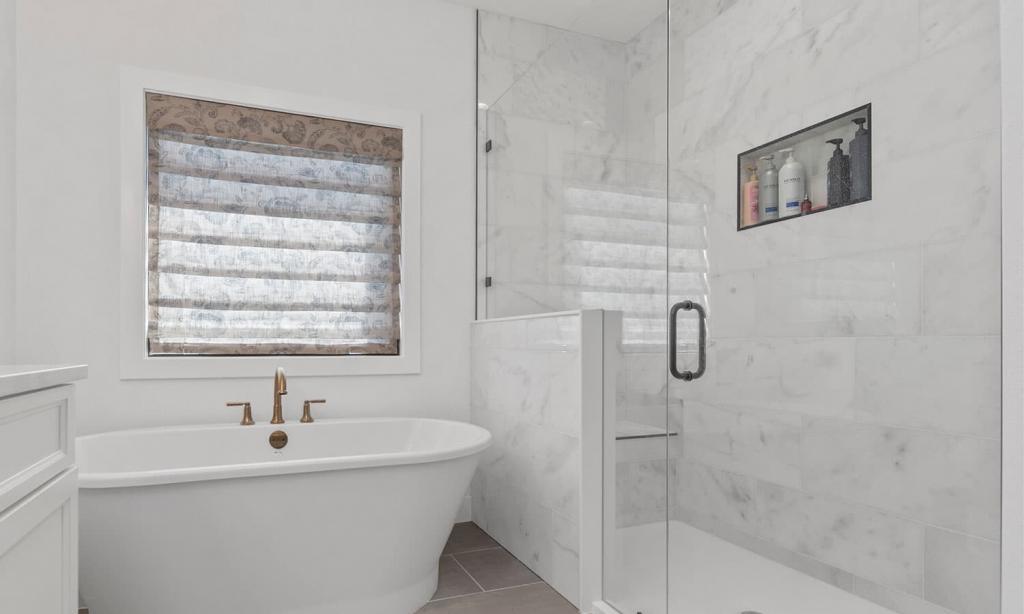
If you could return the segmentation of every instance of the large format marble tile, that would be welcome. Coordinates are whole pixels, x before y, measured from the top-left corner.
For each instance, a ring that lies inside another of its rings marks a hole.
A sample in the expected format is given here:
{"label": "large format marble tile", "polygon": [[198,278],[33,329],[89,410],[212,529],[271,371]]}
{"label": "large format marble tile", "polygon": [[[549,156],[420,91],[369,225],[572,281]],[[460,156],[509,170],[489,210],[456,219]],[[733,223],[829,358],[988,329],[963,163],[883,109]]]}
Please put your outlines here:
{"label": "large format marble tile", "polygon": [[761,507],[758,521],[760,537],[857,575],[910,593],[921,594],[925,549],[925,526],[866,507],[827,497],[814,495],[762,482],[758,484],[758,502]]}
{"label": "large format marble tile", "polygon": [[582,383],[580,379],[581,326],[579,313],[557,316],[477,322],[473,326],[471,388],[471,419],[492,433],[492,445],[482,454],[471,491],[474,521],[539,576],[570,596],[579,593],[578,544],[571,539],[578,521],[580,504],[580,432]]}
{"label": "large format marble tile", "polygon": [[894,71],[885,77],[868,83],[861,89],[862,97],[873,102],[873,160],[876,165],[883,165],[895,159],[954,143],[964,142],[998,130],[1000,101],[998,37],[980,35],[928,56],[900,71]]}
{"label": "large format marble tile", "polygon": [[479,55],[514,59],[527,63],[534,63],[548,47],[551,37],[550,28],[532,22],[482,10],[479,14],[478,49]]}
{"label": "large format marble tile", "polygon": [[899,249],[858,254],[845,257],[794,263],[784,266],[761,270],[755,273],[757,330],[760,336],[768,337],[909,335],[919,333],[921,328],[921,257],[918,249]]}
{"label": "large format marble tile", "polygon": [[927,534],[927,555],[925,559],[924,598],[961,614],[1000,614],[1000,554],[998,542],[980,539],[952,532],[929,528]]}
{"label": "large format marble tile", "polygon": [[553,526],[550,510],[541,506],[527,491],[502,481],[486,478],[483,483],[483,509],[474,511],[474,521],[479,524],[506,549],[542,578],[550,577],[551,565],[551,546]]}
{"label": "large format marble tile", "polygon": [[803,435],[801,452],[803,483],[807,491],[825,494],[887,510],[922,522],[998,540],[1000,516],[1000,450],[998,441],[971,437],[955,436],[914,429],[894,428],[840,420],[808,419]]}
{"label": "large format marble tile", "polygon": [[850,6],[849,0],[802,0],[802,13],[803,25],[806,30],[817,26],[826,21]]}
{"label": "large format marble tile", "polygon": [[708,314],[708,327],[713,336],[718,339],[731,338],[749,338],[754,336],[757,319],[757,289],[752,271],[739,271],[734,273],[719,274],[711,277],[708,284],[710,292],[710,303],[716,308]]}
{"label": "large format marble tile", "polygon": [[665,460],[653,460],[633,463],[616,463],[615,486],[616,506],[614,512],[615,526],[620,527],[632,526],[665,520],[668,508],[666,504],[668,485]]}
{"label": "large format marble tile", "polygon": [[920,34],[923,54],[931,53],[979,35],[998,38],[999,4],[988,0],[920,0]]}
{"label": "large format marble tile", "polygon": [[1000,268],[992,265],[1000,261],[1001,244],[989,236],[924,246],[923,289],[923,328],[926,335],[999,335],[1001,330],[1001,287]]}
{"label": "large format marble tile", "polygon": [[[779,49],[776,53],[781,56],[768,72],[760,71],[768,82],[772,76],[781,76],[771,88],[775,99],[784,91],[811,101],[835,94],[850,87],[906,68],[919,58],[920,45],[917,33],[918,7],[915,2],[892,2],[888,0],[862,0],[844,3],[842,11],[834,12],[835,0],[825,0],[815,3],[823,6],[811,10],[810,20],[815,20],[829,13],[833,14],[806,31],[794,44]],[[805,118],[807,126],[828,117]],[[812,2],[802,2],[804,10]]]}
{"label": "large format marble tile", "polygon": [[818,338],[814,339],[768,339],[722,340],[713,343],[709,349],[709,368],[706,380],[694,387],[694,397],[710,404],[787,411],[819,416],[841,416],[850,414],[850,402],[855,396],[855,339]]}
{"label": "large format marble tile", "polygon": [[761,512],[755,480],[747,476],[723,471],[686,459],[680,459],[675,462],[675,475],[670,483],[673,508],[670,514],[673,519],[677,518],[704,527],[729,527],[751,535],[758,534]]}
{"label": "large format marble tile", "polygon": [[706,405],[695,401],[683,405],[683,447],[687,459],[727,471],[797,488],[801,485],[800,437],[802,424],[800,415],[755,409],[738,411]]}
{"label": "large format marble tile", "polygon": [[553,514],[552,547],[551,553],[550,574],[547,580],[556,590],[574,603],[579,602],[580,586],[579,525],[571,520],[558,514]]}
{"label": "large format marble tile", "polygon": [[[675,69],[680,76],[685,75],[687,87],[699,92],[714,76],[732,74],[739,68],[749,64],[760,55],[797,37],[801,33],[800,0],[781,0],[771,3],[765,3],[752,0],[740,0],[731,9],[720,13],[718,17],[693,33],[673,42],[683,45],[683,65]],[[746,35],[737,36],[741,31]]]}
{"label": "large format marble tile", "polygon": [[[875,174],[873,188],[878,208],[876,215],[851,220],[844,239],[852,244],[861,236],[860,246],[892,245],[898,242],[941,242],[973,237],[997,243],[1000,230],[999,160],[1000,156],[999,135],[995,130],[972,138],[931,148],[885,163],[890,171]],[[947,181],[934,181],[936,168],[951,169]],[[985,268],[995,268],[989,263]]]}
{"label": "large format marble tile", "polygon": [[941,431],[998,438],[1000,430],[1000,345],[998,337],[909,337],[905,338],[861,338],[856,340],[856,379],[854,407],[859,418],[877,423],[927,428]]}
{"label": "large format marble tile", "polygon": [[490,411],[504,413],[530,424],[551,426],[570,436],[579,436],[579,392],[581,385],[578,380],[579,356],[577,352],[509,350],[481,352],[481,393],[485,395],[487,407]]}
{"label": "large format marble tile", "polygon": [[490,106],[496,103],[529,69],[542,55],[550,43],[549,29],[538,24],[494,13],[481,11],[478,20],[478,101]]}
{"label": "large format marble tile", "polygon": [[541,174],[492,169],[488,175],[487,194],[489,213],[488,223],[492,226],[501,227],[517,227],[538,228],[546,218],[544,188],[545,177]]}

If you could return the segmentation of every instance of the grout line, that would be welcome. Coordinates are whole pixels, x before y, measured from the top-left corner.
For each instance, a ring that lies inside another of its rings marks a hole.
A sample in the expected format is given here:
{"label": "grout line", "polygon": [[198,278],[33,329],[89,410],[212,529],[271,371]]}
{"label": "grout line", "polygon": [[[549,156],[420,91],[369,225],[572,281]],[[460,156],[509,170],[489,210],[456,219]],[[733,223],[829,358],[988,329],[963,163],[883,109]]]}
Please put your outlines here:
{"label": "grout line", "polygon": [[538,577],[537,581],[505,587],[498,588],[489,590],[491,591],[484,591],[488,593],[498,592],[502,591],[507,590],[540,584],[548,585],[546,582]]}
{"label": "grout line", "polygon": [[488,592],[482,586],[468,570],[454,555],[452,558],[455,562],[467,575],[480,590],[482,592]]}
{"label": "grout line", "polygon": [[503,548],[499,545],[495,546],[482,547],[468,550],[464,550],[456,552],[451,552],[443,553],[442,557],[443,555],[452,556],[480,552],[490,550],[495,550]]}
{"label": "grout line", "polygon": [[477,591],[475,592],[463,593],[435,599],[431,599],[428,603],[435,603],[442,602],[462,597],[466,597],[474,595],[480,595],[486,593],[486,591],[483,592]]}
{"label": "grout line", "polygon": [[548,584],[542,580],[528,583],[482,591],[475,593],[470,593],[459,595],[455,595],[434,600],[427,603],[437,603],[465,597],[488,594],[519,588],[541,584]]}

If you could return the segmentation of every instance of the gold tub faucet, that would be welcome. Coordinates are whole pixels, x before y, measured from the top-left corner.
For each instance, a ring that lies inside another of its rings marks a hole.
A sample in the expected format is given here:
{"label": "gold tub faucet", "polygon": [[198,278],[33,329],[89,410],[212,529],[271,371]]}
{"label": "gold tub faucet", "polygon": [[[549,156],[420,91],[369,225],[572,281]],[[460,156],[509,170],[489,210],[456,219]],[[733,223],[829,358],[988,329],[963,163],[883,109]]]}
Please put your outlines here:
{"label": "gold tub faucet", "polygon": [[270,424],[284,424],[282,408],[281,396],[287,394],[287,381],[283,368],[278,367],[275,374],[274,383],[273,414]]}

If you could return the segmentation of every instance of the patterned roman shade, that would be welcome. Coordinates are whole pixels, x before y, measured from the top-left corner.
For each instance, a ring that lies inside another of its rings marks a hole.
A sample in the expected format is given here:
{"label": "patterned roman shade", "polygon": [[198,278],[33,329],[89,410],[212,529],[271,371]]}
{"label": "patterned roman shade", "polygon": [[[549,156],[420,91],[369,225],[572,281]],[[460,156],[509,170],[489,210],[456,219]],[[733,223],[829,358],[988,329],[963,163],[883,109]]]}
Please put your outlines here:
{"label": "patterned roman shade", "polygon": [[148,341],[149,355],[397,355],[400,341],[400,239],[402,130],[147,92],[148,166]]}

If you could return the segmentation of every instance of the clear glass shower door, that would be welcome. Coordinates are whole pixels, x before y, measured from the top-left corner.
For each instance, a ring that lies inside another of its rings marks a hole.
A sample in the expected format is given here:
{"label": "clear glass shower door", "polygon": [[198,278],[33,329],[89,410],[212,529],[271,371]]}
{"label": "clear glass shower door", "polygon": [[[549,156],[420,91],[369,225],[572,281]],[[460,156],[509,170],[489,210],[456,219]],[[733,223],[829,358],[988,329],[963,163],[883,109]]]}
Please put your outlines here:
{"label": "clear glass shower door", "polygon": [[598,274],[614,291],[600,298],[603,308],[616,312],[620,319],[606,318],[605,335],[618,341],[605,349],[605,387],[603,600],[623,614],[667,614],[668,548],[666,538],[669,515],[670,450],[678,447],[678,430],[669,422],[666,408],[669,376],[664,367],[668,348],[667,318],[671,249],[667,243],[670,220],[667,199],[668,171],[665,143],[668,53],[668,8],[634,32],[622,46],[622,137],[611,165],[606,166],[606,177],[620,177],[617,188],[602,190],[603,231],[590,252],[601,268]]}
{"label": "clear glass shower door", "polygon": [[[997,1],[977,2],[977,30],[963,31],[955,11],[888,2],[678,2],[671,9],[667,122],[669,305],[676,305],[676,368],[668,383],[668,429],[680,432],[668,454],[668,613],[751,612],[882,614],[999,612],[1000,463],[999,148],[997,13]],[[811,211],[750,229],[742,191],[752,175],[757,177],[762,217],[771,165],[781,172],[793,142]],[[780,143],[776,140],[868,104],[872,195],[866,202],[829,207],[863,132],[851,119]],[[706,368],[698,378],[702,329],[696,305],[706,309]],[[763,146],[774,161],[741,158],[741,153]]]}
{"label": "clear glass shower door", "polygon": [[[489,13],[480,13],[478,47],[478,136],[481,146],[478,216],[478,318],[496,318],[578,310],[604,310],[604,366],[603,407],[587,407],[588,417],[603,418],[603,459],[585,458],[590,467],[603,462],[603,507],[580,513],[602,515],[601,597],[623,613],[666,614],[668,449],[670,435],[666,420],[667,274],[665,107],[667,92],[667,8],[645,6],[641,19],[632,3],[603,3],[584,16],[580,32]],[[542,509],[514,528],[542,542],[544,519],[563,519],[565,510]],[[570,543],[550,558],[565,566],[573,547],[564,523],[558,523],[558,537]],[[549,472],[549,458],[531,450],[537,472]],[[527,448],[527,437],[515,432],[508,436],[519,450]],[[545,400],[547,381],[531,380],[539,389],[536,400]],[[537,560],[535,567],[544,572],[547,561]],[[569,396],[567,392],[550,391],[550,397]]]}

